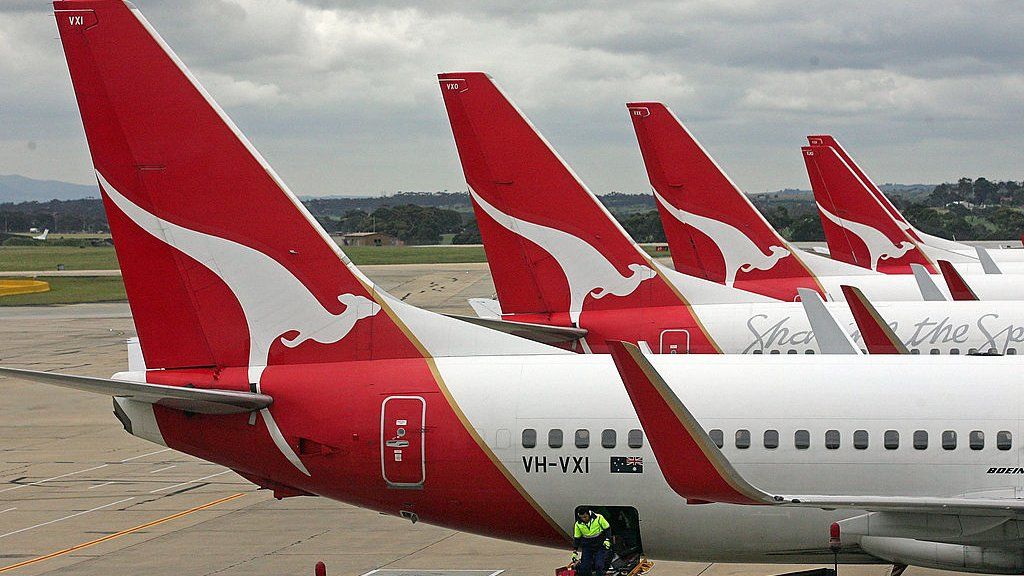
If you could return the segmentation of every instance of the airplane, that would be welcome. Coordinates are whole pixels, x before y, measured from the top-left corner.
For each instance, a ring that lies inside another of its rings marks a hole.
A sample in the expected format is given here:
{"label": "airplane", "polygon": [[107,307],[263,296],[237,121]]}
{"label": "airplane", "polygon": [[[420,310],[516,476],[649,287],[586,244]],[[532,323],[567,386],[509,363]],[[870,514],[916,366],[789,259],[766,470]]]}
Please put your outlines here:
{"label": "airplane", "polygon": [[[815,289],[828,299],[842,299],[840,285],[858,285],[873,301],[914,299],[913,283],[909,274],[901,282],[890,284],[892,276],[846,262],[801,250],[788,242],[777,232],[667,106],[659,102],[632,102],[627,105],[656,200],[675,268],[685,273],[783,300],[793,300],[799,287]],[[982,300],[1018,300],[1024,297],[1018,278],[982,274],[980,269],[972,269],[971,282]],[[938,274],[939,270],[931,261],[915,261],[906,270],[919,266],[917,275]],[[894,255],[879,248],[875,259],[884,261]]]}
{"label": "airplane", "polygon": [[965,274],[1012,272],[1017,273],[1023,270],[1024,250],[987,250],[929,235],[913,227],[856,163],[834,137],[827,135],[808,136],[809,146],[801,148],[831,255],[845,262],[890,274],[906,274],[910,263],[922,264],[933,271],[937,259],[949,260]]}
{"label": "airplane", "polygon": [[[769,392],[764,397],[734,386],[739,373],[703,375],[698,386],[670,384],[666,367],[627,342],[612,343],[610,352],[668,487],[678,498],[677,509],[707,511],[707,517],[679,519],[683,522],[711,523],[715,527],[686,543],[706,554],[722,545],[719,540],[731,540],[753,551],[767,547],[787,555],[801,549],[801,541],[788,539],[806,521],[818,528],[828,521],[826,513],[815,522],[810,518],[825,511],[835,516],[827,531],[827,543],[839,563],[852,549],[893,565],[892,574],[900,574],[909,565],[966,572],[1019,573],[1024,567],[1018,528],[1024,503],[1018,496],[1021,483],[1006,478],[1024,473],[1015,463],[990,466],[998,460],[986,455],[986,430],[976,429],[966,433],[969,450],[959,443],[957,432],[970,429],[983,421],[1008,428],[996,433],[996,448],[1011,456],[1019,395],[990,380],[969,391],[962,383],[910,380],[895,388],[881,376],[878,380],[830,384],[810,389],[778,372],[767,374],[758,388]],[[724,514],[745,507],[751,516],[780,517],[787,527],[780,534],[769,529],[753,533],[754,523],[725,526],[714,521],[715,511]],[[1006,399],[1013,406],[994,412],[986,401],[970,401],[979,394]],[[865,358],[829,356],[817,360],[851,359],[848,365],[863,367]],[[990,489],[974,490],[981,475],[993,480]],[[845,367],[838,364],[824,369],[844,380]],[[764,431],[763,442],[751,443],[751,431]],[[880,365],[906,356],[875,356]],[[758,534],[758,538],[738,538],[736,532]],[[793,446],[778,430],[793,433]],[[818,542],[826,542],[826,533],[819,531]],[[725,432],[737,431],[727,444]],[[872,492],[864,492],[864,484],[873,484]],[[913,404],[913,414],[902,411]],[[759,486],[782,489],[769,492]],[[929,444],[930,435],[940,441]]]}
{"label": "airplane", "polygon": [[[607,353],[606,340],[642,342],[657,353],[821,353],[801,305],[782,302],[667,269],[649,256],[629,236],[490,77],[477,71],[439,74],[440,85],[498,297],[498,304],[471,303],[484,317],[464,320],[550,344],[564,344],[570,349],[586,353]],[[1024,338],[1021,302],[879,302],[878,307],[884,308],[908,346],[925,353],[1011,352],[1020,346],[1006,335]],[[831,286],[841,300],[840,283],[872,278],[877,292],[888,294],[887,285],[912,286],[919,301],[922,294],[912,278],[895,278],[842,264],[858,275],[833,277]],[[847,327],[854,324],[848,309],[842,303],[828,305]],[[951,333],[961,325],[966,332],[958,343]],[[931,292],[939,294],[939,288],[926,277]],[[992,341],[984,333],[1003,335]],[[760,286],[773,286],[767,279]]]}
{"label": "airplane", "polygon": [[[639,367],[659,374],[709,430],[706,436],[650,414],[666,405],[650,394],[635,400],[634,371],[620,376],[621,355],[578,355],[415,308],[381,291],[349,261],[135,7],[121,0],[62,0],[53,7],[139,336],[129,371],[108,379],[3,368],[4,375],[113,396],[116,415],[129,433],[230,468],[278,496],[320,495],[407,519],[512,540],[567,549],[576,507],[603,509],[615,523],[615,539],[633,542],[652,558],[720,562],[817,563],[834,558],[843,563],[896,563],[980,572],[1019,573],[1023,567],[1016,522],[1021,476],[1014,472],[1020,448],[1018,357],[796,356],[782,358],[658,355]],[[716,477],[690,447],[722,438],[726,429],[737,440]],[[722,474],[747,481],[739,495],[721,495]],[[780,490],[767,498],[747,485]],[[685,441],[678,447],[664,441],[666,432]]]}
{"label": "airplane", "polygon": [[49,230],[48,229],[44,229],[44,230],[41,234],[33,236],[32,237],[34,240],[45,241],[47,238]]}

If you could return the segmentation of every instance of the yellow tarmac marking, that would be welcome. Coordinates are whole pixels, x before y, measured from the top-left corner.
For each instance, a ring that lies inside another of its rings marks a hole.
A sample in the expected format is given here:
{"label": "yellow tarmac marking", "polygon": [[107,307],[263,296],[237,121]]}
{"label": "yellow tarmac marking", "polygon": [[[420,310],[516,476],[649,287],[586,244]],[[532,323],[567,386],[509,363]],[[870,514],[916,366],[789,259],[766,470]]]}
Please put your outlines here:
{"label": "yellow tarmac marking", "polygon": [[27,294],[50,291],[50,286],[48,282],[35,280],[0,280],[0,296]]}
{"label": "yellow tarmac marking", "polygon": [[235,493],[235,494],[186,510],[121,531],[90,541],[21,562],[0,568],[0,573],[12,570],[80,550],[129,534],[179,518],[195,512],[210,508],[229,501],[242,497],[245,493]]}

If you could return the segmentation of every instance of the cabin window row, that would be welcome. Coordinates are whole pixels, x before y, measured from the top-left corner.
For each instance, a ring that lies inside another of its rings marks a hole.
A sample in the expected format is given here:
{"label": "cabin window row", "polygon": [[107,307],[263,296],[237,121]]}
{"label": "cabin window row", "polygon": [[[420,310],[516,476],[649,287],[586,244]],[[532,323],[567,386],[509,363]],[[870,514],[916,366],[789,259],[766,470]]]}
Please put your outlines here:
{"label": "cabin window row", "polygon": [[[882,433],[881,444],[886,450],[894,450],[900,447],[900,432],[896,430],[886,430]],[[941,448],[945,450],[955,450],[958,445],[958,433],[954,430],[944,430],[939,436]],[[826,449],[840,449],[842,442],[842,433],[835,429],[824,431],[823,442]],[[980,430],[972,430],[967,435],[967,445],[972,450],[982,450],[985,446],[986,434]],[[734,435],[734,446],[739,449],[751,448],[752,443],[752,433],[746,429],[738,429]],[[859,450],[867,449],[871,442],[868,430],[855,430],[852,435],[852,446]],[[911,435],[911,443],[914,449],[925,450],[929,445],[929,433],[925,430],[915,430]],[[793,436],[794,448],[799,449],[808,449],[811,445],[811,433],[807,430],[796,430]],[[780,445],[780,432],[770,429],[763,432],[762,443],[765,449],[777,449]],[[995,433],[995,447],[999,450],[1010,450],[1012,446],[1012,433],[1006,430]],[[708,432],[714,443],[721,449],[724,445],[724,432],[720,429],[713,429]]]}
{"label": "cabin window row", "polygon": [[[992,355],[997,355],[1001,353],[995,348],[989,348],[986,350],[981,350],[977,348],[969,348],[965,353],[969,355],[985,354]],[[1009,347],[1001,354],[1010,355],[1017,355],[1017,348]],[[942,355],[942,350],[938,348],[927,349],[927,353],[931,355]],[[916,348],[910,348],[909,353],[919,355],[924,353],[924,349]],[[960,348],[951,348],[948,352],[949,355],[957,355],[961,354]],[[789,349],[784,353],[792,355],[801,353],[796,349]],[[783,354],[779,349],[772,349],[767,353],[774,355]],[[816,354],[815,349],[803,349],[803,354]],[[752,351],[753,354],[764,354],[765,352],[759,348]],[[861,349],[862,353],[866,354],[869,352],[865,349]]]}
{"label": "cabin window row", "polygon": [[[577,448],[589,448],[591,441],[591,437],[589,429],[577,429],[574,434],[573,445]],[[626,443],[629,448],[637,449],[642,447],[644,441],[642,429],[632,429],[627,432]],[[604,429],[600,436],[600,443],[603,448],[610,449],[615,448],[617,444],[617,432],[613,429]],[[522,430],[521,441],[523,448],[533,448],[537,446],[538,435],[537,430],[530,428]],[[547,439],[548,448],[562,448],[564,443],[563,430],[559,429],[549,429]]]}

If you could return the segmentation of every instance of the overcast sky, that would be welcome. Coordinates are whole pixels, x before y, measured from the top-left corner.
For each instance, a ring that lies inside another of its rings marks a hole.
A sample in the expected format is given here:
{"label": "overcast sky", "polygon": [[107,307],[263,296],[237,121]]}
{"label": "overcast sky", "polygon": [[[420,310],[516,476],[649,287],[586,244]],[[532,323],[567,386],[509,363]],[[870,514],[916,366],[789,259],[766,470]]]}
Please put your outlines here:
{"label": "overcast sky", "polygon": [[[666,101],[746,192],[809,186],[798,149],[807,133],[832,132],[878,182],[935,183],[965,176],[1020,180],[1024,135],[1024,13],[1019,2],[924,2],[862,1],[848,5],[786,1],[561,2],[522,0],[489,3],[460,1],[209,0],[139,0],[135,3],[288,183],[300,195],[391,193],[398,190],[465,190],[435,75],[443,71],[480,70],[490,72],[595,192],[650,190],[623,102],[635,99]],[[0,173],[93,184],[87,149],[50,6],[37,0],[0,1]]]}

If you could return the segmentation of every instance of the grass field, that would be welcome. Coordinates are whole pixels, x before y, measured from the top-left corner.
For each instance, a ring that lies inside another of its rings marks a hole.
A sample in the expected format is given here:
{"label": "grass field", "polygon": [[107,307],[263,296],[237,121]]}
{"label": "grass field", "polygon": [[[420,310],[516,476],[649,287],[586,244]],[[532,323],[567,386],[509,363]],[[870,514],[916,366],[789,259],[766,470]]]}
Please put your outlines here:
{"label": "grass field", "polygon": [[343,249],[346,255],[357,265],[410,264],[439,263],[463,263],[486,262],[483,246],[436,246],[362,247],[350,246]]}
{"label": "grass field", "polygon": [[[112,270],[118,267],[113,247],[93,247],[81,248],[61,246],[33,246],[29,247],[0,247],[0,272],[21,271],[55,271],[58,264],[63,264],[66,270]],[[33,305],[117,301],[126,299],[121,277],[73,277],[44,275],[43,279],[50,283],[52,289],[48,292],[4,297],[0,299],[0,306]],[[429,246],[425,247],[405,246],[401,247],[346,247],[345,252],[358,265],[416,264],[443,263],[479,263],[486,262],[483,246]],[[667,257],[668,251],[655,252],[653,247],[644,247],[652,256]]]}
{"label": "grass field", "polygon": [[[66,270],[112,270],[118,267],[114,249],[110,247],[25,246],[0,246],[0,272],[21,271],[56,271],[58,264],[63,264]],[[347,247],[344,252],[358,265],[414,264],[433,263],[470,263],[487,261],[482,246],[403,246],[399,247]],[[644,246],[652,256],[666,257],[670,254],[666,251],[655,252],[653,247]]]}
{"label": "grass field", "polygon": [[113,247],[31,246],[0,246],[0,272],[32,270],[33,271],[43,271],[56,270],[59,264],[63,264],[67,270],[98,270],[117,269],[118,265]]}
{"label": "grass field", "polygon": [[65,304],[95,302],[122,301],[126,299],[125,291],[122,280],[118,275],[108,277],[45,277],[51,289],[47,292],[0,297],[0,306],[44,305],[51,304]]}

